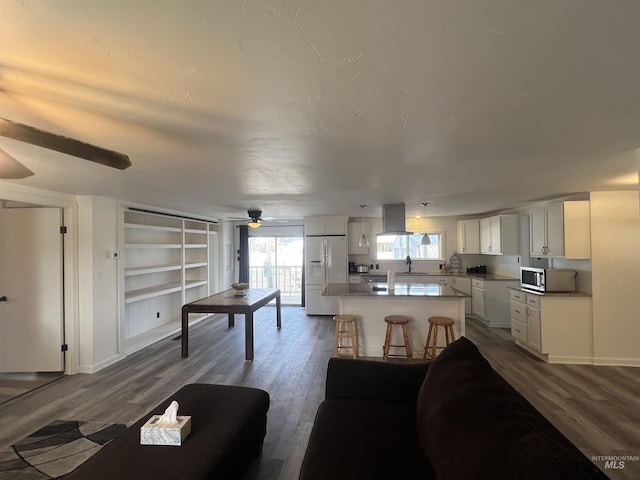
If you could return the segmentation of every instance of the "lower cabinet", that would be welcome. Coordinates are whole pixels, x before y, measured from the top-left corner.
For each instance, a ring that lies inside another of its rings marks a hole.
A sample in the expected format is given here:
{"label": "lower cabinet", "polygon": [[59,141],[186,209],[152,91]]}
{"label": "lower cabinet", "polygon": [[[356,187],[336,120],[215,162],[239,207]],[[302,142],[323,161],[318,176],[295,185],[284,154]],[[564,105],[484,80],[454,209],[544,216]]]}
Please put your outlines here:
{"label": "lower cabinet", "polygon": [[511,328],[509,298],[509,292],[508,287],[514,287],[520,283],[516,280],[485,280],[473,278],[471,282],[472,290],[472,307],[471,312],[476,316],[488,323],[490,327],[501,328]]}
{"label": "lower cabinet", "polygon": [[569,363],[588,364],[593,363],[593,344],[591,296],[584,294],[536,294],[514,289],[510,291],[511,334],[518,345],[550,363]]}
{"label": "lower cabinet", "polygon": [[483,320],[485,317],[485,284],[483,280],[472,279],[472,293],[471,291],[472,298],[471,302],[472,304],[471,312],[475,315],[480,316]]}
{"label": "lower cabinet", "polygon": [[[468,295],[472,295],[472,287],[471,278],[463,276],[454,276],[451,284],[452,288]],[[472,300],[470,296],[465,299],[465,313],[471,313],[472,309]]]}

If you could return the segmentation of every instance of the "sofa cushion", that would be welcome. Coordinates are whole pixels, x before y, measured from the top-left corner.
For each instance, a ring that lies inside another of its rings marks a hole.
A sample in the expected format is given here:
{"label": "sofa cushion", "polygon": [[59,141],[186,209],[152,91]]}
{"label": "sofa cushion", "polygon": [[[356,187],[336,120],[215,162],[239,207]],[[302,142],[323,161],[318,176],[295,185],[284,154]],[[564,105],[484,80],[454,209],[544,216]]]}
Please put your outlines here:
{"label": "sofa cushion", "polygon": [[418,442],[415,419],[416,412],[414,406],[400,403],[366,400],[342,399],[329,399],[322,402],[318,410],[299,477],[305,480],[401,479],[418,478],[426,480],[435,479],[432,469]]}
{"label": "sofa cushion", "polygon": [[528,479],[563,480],[595,478],[607,478],[599,469],[494,370],[471,341],[462,337],[446,348],[431,364],[419,393],[417,407],[418,433],[421,446],[430,460],[438,480],[467,479]]}

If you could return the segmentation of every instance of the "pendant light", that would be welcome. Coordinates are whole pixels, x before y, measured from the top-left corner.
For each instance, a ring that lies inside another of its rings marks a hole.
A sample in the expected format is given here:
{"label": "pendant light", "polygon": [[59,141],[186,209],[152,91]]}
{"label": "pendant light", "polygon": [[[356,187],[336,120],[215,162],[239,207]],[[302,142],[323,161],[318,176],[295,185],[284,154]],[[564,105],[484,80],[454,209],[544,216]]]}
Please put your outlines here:
{"label": "pendant light", "polygon": [[431,242],[429,237],[427,234],[426,210],[429,205],[429,202],[422,202],[421,204],[424,208],[425,212],[424,219],[425,228],[424,229],[424,234],[421,240],[421,245],[426,246],[431,245]]}
{"label": "pendant light", "polygon": [[366,236],[365,237],[364,226],[364,209],[368,206],[365,204],[360,204],[360,206],[363,210],[362,221],[362,235],[359,240],[358,245],[361,247],[369,247],[369,242]]}

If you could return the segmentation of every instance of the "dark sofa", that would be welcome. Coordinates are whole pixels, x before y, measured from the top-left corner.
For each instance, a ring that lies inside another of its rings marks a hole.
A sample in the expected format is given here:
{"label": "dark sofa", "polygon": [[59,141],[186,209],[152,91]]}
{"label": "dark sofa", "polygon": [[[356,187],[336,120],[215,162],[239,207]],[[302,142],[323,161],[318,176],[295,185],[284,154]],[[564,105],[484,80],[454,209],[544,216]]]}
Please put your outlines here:
{"label": "dark sofa", "polygon": [[363,360],[331,358],[328,367],[325,399],[318,410],[299,476],[300,480],[379,479],[395,479],[414,478],[448,480],[490,479],[495,480],[563,480],[606,479],[606,475],[582,453],[494,370],[471,341],[462,337],[448,347],[433,362],[412,364],[394,364]]}

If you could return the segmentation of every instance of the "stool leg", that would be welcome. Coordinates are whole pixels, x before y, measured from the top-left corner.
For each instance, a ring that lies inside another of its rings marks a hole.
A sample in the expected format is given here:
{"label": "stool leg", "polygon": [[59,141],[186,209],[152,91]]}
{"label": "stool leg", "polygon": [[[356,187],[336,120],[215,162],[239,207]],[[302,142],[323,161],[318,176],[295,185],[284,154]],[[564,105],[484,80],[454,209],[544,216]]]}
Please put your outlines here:
{"label": "stool leg", "polygon": [[451,338],[451,342],[452,344],[455,340],[455,336],[453,328],[453,326],[449,326],[448,328],[450,333]]}
{"label": "stool leg", "polygon": [[439,328],[437,327],[435,327],[434,331],[434,335],[432,345],[432,350],[431,354],[433,358],[436,358],[436,352],[437,344],[438,332]]}
{"label": "stool leg", "polygon": [[430,344],[431,337],[433,329],[433,324],[429,324],[429,326],[427,338],[425,345],[423,356],[423,360],[426,360],[427,358],[428,353]]}
{"label": "stool leg", "polygon": [[407,355],[407,356],[410,360],[412,357],[412,353],[409,338],[407,325],[402,325],[403,336],[404,338],[405,348]]}
{"label": "stool leg", "polygon": [[449,326],[445,326],[444,331],[445,329],[446,345],[447,347],[450,343],[450,328]]}
{"label": "stool leg", "polygon": [[336,329],[335,336],[333,353],[333,357],[336,357],[338,354],[339,345],[340,331],[340,322],[336,322]]}
{"label": "stool leg", "polygon": [[387,324],[386,334],[385,339],[385,341],[383,349],[383,359],[384,361],[388,361],[388,357],[389,349],[391,334],[391,324]]}
{"label": "stool leg", "polygon": [[357,342],[356,337],[355,326],[354,322],[350,322],[350,334],[351,340],[352,356],[354,359],[357,358]]}

